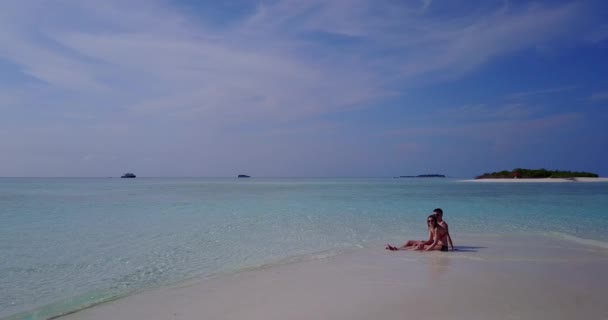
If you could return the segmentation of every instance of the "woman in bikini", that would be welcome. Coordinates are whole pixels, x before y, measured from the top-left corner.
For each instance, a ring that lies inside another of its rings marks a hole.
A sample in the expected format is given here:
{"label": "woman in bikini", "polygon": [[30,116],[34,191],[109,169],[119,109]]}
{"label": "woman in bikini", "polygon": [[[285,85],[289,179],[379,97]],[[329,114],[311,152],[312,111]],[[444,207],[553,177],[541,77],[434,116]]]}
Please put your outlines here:
{"label": "woman in bikini", "polygon": [[388,250],[394,251],[399,250],[439,251],[448,251],[447,241],[447,231],[441,226],[437,223],[437,219],[435,215],[431,215],[427,218],[427,222],[429,233],[429,239],[425,241],[421,241],[411,240],[406,243],[400,247],[395,247],[388,244],[386,248]]}

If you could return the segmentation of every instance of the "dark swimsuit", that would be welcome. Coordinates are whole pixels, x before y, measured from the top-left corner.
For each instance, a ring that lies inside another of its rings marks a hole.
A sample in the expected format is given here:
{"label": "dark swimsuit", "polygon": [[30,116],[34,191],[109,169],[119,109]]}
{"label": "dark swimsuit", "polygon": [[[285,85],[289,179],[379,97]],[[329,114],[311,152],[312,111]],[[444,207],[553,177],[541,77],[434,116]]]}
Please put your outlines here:
{"label": "dark swimsuit", "polygon": [[449,251],[448,250],[448,246],[446,245],[444,245],[442,246],[440,251],[445,252]]}

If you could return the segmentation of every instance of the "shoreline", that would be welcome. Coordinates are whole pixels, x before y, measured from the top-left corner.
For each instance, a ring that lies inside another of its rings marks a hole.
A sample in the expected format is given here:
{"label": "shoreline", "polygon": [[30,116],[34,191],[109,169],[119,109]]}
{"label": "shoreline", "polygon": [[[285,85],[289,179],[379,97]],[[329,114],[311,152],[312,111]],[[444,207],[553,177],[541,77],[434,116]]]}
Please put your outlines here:
{"label": "shoreline", "polygon": [[[195,279],[171,286],[152,289],[107,302],[57,318],[65,320],[130,319],[185,319],[200,318],[223,319],[308,319],[312,318],[335,319],[401,319],[405,317],[417,319],[461,319],[482,318],[505,319],[514,317],[568,319],[585,315],[595,319],[608,315],[608,306],[602,303],[602,293],[608,281],[593,276],[608,267],[608,253],[606,249],[545,235],[516,237],[496,235],[459,237],[460,250],[446,253],[438,252],[427,253],[403,251],[389,252],[380,247],[356,249],[328,257],[295,260],[203,279]],[[432,302],[438,299],[446,303],[440,306]]]}
{"label": "shoreline", "polygon": [[569,179],[565,178],[506,178],[484,179],[473,179],[459,180],[462,182],[473,182],[486,183],[490,182],[495,183],[495,182],[504,183],[572,183],[581,182],[585,183],[602,182],[608,182],[608,177],[589,178],[587,177],[580,177],[576,178]]}

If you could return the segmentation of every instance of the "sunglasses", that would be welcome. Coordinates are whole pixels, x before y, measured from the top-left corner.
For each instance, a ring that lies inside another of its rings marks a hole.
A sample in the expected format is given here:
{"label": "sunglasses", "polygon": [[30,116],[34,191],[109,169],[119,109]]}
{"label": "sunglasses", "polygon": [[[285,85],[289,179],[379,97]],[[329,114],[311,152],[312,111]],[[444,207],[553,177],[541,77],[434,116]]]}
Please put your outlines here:
{"label": "sunglasses", "polygon": [[429,220],[426,221],[428,222],[435,222],[435,220],[433,220],[429,219]]}

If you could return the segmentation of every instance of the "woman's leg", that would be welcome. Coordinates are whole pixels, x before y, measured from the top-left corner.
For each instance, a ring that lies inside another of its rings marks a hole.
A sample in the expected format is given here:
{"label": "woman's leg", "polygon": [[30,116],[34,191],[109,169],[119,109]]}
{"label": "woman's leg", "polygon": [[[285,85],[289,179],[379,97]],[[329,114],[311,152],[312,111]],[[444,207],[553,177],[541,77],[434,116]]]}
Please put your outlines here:
{"label": "woman's leg", "polygon": [[430,250],[429,248],[428,250],[429,246],[428,245],[422,246],[421,247],[419,250],[423,250],[436,251],[441,251],[443,246],[442,244],[435,244]]}
{"label": "woman's leg", "polygon": [[410,240],[404,244],[401,248],[415,247],[426,241]]}
{"label": "woman's leg", "polygon": [[400,247],[391,246],[390,244],[387,244],[386,249],[394,251],[399,250],[412,250],[416,249],[417,250],[422,244],[426,242],[427,241],[421,240],[410,240]]}
{"label": "woman's leg", "polygon": [[384,248],[387,250],[389,250],[393,251],[400,250],[396,247],[389,245],[391,244],[386,244],[388,245]]}

